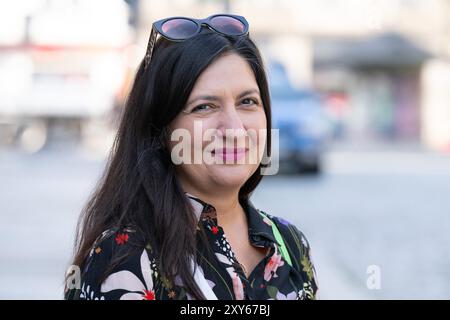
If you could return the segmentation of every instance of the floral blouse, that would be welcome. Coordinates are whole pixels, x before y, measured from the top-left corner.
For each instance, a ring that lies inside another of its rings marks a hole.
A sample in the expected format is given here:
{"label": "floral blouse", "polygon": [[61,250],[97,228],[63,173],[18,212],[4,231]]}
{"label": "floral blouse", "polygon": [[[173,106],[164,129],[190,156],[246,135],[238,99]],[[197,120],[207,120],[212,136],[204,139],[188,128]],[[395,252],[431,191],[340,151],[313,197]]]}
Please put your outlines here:
{"label": "floral blouse", "polygon": [[[310,247],[306,238],[296,227],[283,219],[269,215],[257,209],[249,201],[243,206],[247,216],[249,240],[253,246],[267,249],[267,254],[256,266],[250,275],[246,276],[242,266],[237,260],[222,228],[218,225],[215,208],[190,194],[186,194],[194,209],[198,219],[206,231],[209,245],[214,252],[213,256],[206,254],[206,248],[198,248],[197,268],[205,284],[213,298],[227,300],[259,300],[274,299],[279,300],[316,299],[318,289],[315,270],[310,257]],[[80,288],[66,290],[65,299],[107,300],[112,299],[141,299],[148,300],[163,299],[167,300],[192,299],[183,287],[180,278],[176,277],[173,284],[160,274],[150,245],[138,247],[130,244],[139,236],[130,229],[106,230],[95,244],[84,264]],[[127,250],[133,253],[103,276],[114,253],[118,254]],[[278,239],[274,233],[273,222],[283,240]],[[283,245],[287,250],[288,258],[281,253]],[[106,279],[100,283],[99,279]]]}

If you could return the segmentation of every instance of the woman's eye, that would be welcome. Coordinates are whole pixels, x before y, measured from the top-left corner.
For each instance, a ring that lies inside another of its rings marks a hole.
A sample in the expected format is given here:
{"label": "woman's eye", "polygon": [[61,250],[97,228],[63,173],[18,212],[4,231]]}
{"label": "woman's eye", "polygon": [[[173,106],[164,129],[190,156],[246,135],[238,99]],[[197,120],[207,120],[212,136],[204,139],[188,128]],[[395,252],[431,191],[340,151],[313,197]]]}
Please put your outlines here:
{"label": "woman's eye", "polygon": [[210,105],[204,104],[203,105],[199,105],[195,107],[190,111],[192,112],[203,112],[208,111],[213,109]]}
{"label": "woman's eye", "polygon": [[259,105],[259,104],[258,100],[251,98],[246,98],[242,100],[242,104],[246,106],[255,106]]}

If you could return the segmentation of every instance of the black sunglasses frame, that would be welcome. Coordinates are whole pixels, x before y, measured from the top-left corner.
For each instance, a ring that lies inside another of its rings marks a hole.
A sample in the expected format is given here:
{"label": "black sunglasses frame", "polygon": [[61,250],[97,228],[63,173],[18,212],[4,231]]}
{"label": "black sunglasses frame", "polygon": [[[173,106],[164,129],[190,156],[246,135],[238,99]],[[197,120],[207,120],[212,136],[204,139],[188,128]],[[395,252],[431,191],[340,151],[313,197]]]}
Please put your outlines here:
{"label": "black sunglasses frame", "polygon": [[[249,25],[245,17],[237,15],[229,14],[215,14],[203,19],[198,19],[186,17],[176,16],[178,17],[171,17],[159,20],[153,23],[147,47],[146,54],[144,58],[144,69],[146,69],[150,63],[155,42],[158,34],[170,41],[176,42],[180,42],[188,39],[194,36],[200,32],[202,26],[207,26],[212,30],[222,35],[227,36],[243,36],[248,35],[249,31]],[[194,22],[197,26],[197,31],[187,38],[179,39],[172,38],[165,33],[162,29],[163,24],[171,20],[175,20],[178,19],[188,20]],[[220,16],[233,18],[239,21],[243,24],[244,28],[243,32],[238,34],[230,34],[224,33],[218,30],[211,24],[211,20],[216,17],[220,17]]]}

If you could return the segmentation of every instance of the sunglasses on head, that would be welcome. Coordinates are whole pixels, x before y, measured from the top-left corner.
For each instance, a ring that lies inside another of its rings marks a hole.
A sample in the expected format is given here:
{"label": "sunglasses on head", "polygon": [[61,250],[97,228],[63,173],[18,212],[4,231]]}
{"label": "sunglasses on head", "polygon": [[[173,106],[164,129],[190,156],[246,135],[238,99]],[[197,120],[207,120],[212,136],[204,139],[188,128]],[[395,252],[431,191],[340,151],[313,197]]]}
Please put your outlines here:
{"label": "sunglasses on head", "polygon": [[200,33],[202,26],[207,26],[212,30],[222,35],[229,36],[243,36],[248,34],[249,24],[243,16],[228,14],[216,14],[203,19],[197,19],[185,17],[172,17],[159,20],[153,23],[151,32],[144,61],[144,68],[147,68],[150,62],[155,42],[158,34],[170,41],[178,42],[186,40]]}

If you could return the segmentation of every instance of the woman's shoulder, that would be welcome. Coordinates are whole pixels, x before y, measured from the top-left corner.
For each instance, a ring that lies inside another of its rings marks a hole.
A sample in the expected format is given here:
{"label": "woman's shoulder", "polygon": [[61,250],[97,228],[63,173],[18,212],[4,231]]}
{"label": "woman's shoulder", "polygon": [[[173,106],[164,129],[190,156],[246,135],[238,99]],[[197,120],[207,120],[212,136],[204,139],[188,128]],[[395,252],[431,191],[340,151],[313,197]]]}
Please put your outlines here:
{"label": "woman's shoulder", "polygon": [[293,223],[280,216],[273,215],[266,212],[262,210],[258,209],[258,211],[262,213],[269,218],[270,221],[274,222],[277,228],[285,241],[288,241],[289,243],[294,242],[296,247],[301,251],[308,250],[310,249],[310,245],[308,240],[304,233]]}
{"label": "woman's shoulder", "polygon": [[269,214],[261,210],[258,210],[269,218],[275,225],[280,234],[292,260],[294,261],[294,266],[302,275],[303,279],[306,279],[304,291],[309,293],[314,299],[317,295],[318,286],[317,279],[316,270],[312,259],[310,243],[305,235],[296,225],[281,217]]}
{"label": "woman's shoulder", "polygon": [[96,300],[106,299],[139,299],[152,298],[153,290],[153,271],[156,267],[152,258],[152,251],[150,246],[144,242],[140,234],[131,228],[114,228],[105,231],[99,236],[92,246],[89,254],[82,267],[80,286],[77,293],[71,292],[81,299]]}
{"label": "woman's shoulder", "polygon": [[[146,245],[144,238],[138,231],[130,227],[124,227],[120,228],[112,228],[104,231],[100,235],[94,242],[89,253],[88,258],[99,256],[103,258],[109,258],[122,253],[130,253],[135,250],[144,249]],[[101,256],[100,253],[104,253]]]}

